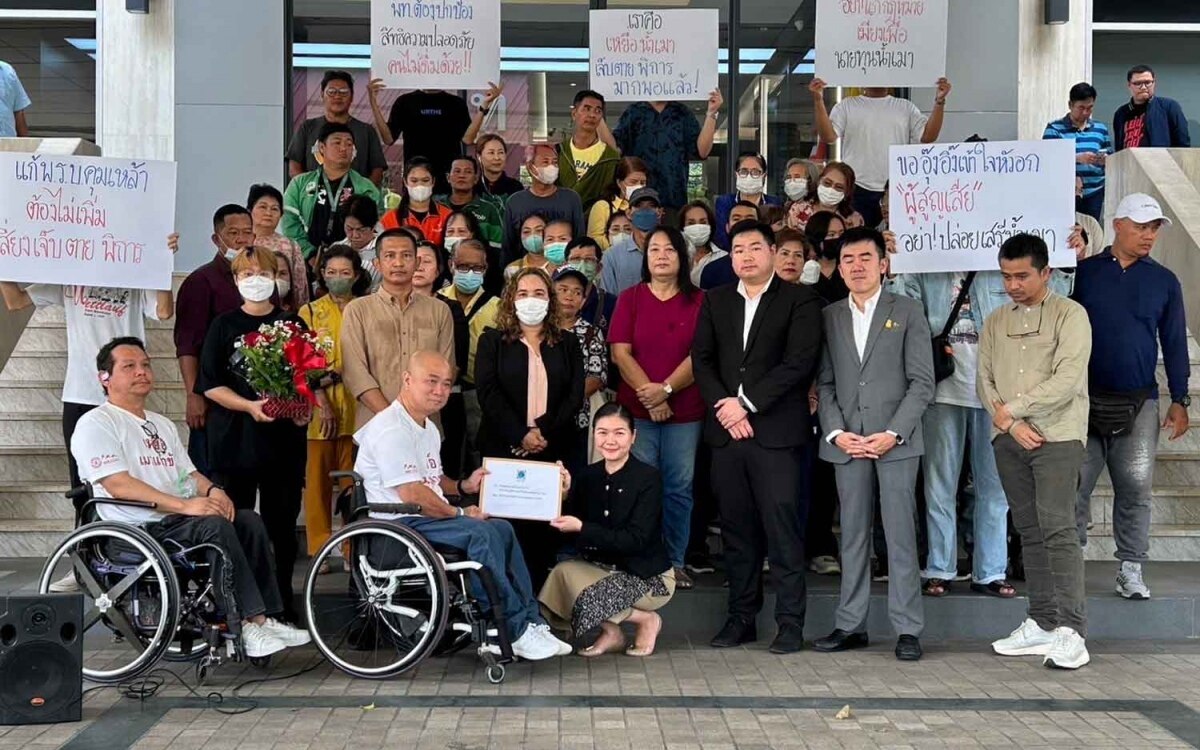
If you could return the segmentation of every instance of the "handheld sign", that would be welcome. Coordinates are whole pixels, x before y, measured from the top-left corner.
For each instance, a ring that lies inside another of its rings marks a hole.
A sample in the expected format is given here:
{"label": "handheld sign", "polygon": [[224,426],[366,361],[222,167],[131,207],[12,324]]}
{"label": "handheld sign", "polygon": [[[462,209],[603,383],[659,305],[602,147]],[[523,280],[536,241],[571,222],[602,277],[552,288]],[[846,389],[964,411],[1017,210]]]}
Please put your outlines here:
{"label": "handheld sign", "polygon": [[485,89],[489,80],[498,80],[500,69],[500,0],[371,0],[371,73],[373,78],[381,78],[388,88],[473,89]]}
{"label": "handheld sign", "polygon": [[590,87],[611,101],[667,101],[705,100],[718,85],[718,11],[714,9],[678,9],[661,11],[639,10],[594,10],[589,12],[590,72]]}
{"label": "handheld sign", "polygon": [[174,229],[176,174],[175,162],[0,152],[0,182],[5,200],[0,201],[0,278],[7,281],[152,289],[170,289],[174,258],[166,245],[168,236]]}
{"label": "handheld sign", "polygon": [[484,458],[482,467],[488,472],[484,476],[480,492],[480,509],[491,516],[515,519],[549,521],[561,515],[562,495],[562,477],[560,467],[555,463],[510,459]]}
{"label": "handheld sign", "polygon": [[889,152],[889,229],[896,234],[896,254],[890,256],[894,273],[998,270],[998,251],[1003,242],[1015,234],[1028,233],[1042,237],[1049,248],[1051,267],[1074,267],[1077,258],[1067,244],[1074,225],[1074,146],[1071,140],[1049,140],[891,146]]}
{"label": "handheld sign", "polygon": [[931,86],[945,74],[947,39],[948,0],[818,0],[816,12],[816,46],[815,74],[831,86],[870,87],[906,87]]}

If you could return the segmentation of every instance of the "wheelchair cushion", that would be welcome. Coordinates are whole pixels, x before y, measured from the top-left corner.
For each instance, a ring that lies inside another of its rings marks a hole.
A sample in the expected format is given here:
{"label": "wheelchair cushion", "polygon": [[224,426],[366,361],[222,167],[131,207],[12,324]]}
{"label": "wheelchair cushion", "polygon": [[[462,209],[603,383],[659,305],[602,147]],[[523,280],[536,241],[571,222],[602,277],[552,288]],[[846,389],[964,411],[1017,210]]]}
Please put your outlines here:
{"label": "wheelchair cushion", "polygon": [[447,563],[456,563],[469,561],[466,551],[459,548],[444,544],[436,543],[431,543],[434,549],[443,559]]}

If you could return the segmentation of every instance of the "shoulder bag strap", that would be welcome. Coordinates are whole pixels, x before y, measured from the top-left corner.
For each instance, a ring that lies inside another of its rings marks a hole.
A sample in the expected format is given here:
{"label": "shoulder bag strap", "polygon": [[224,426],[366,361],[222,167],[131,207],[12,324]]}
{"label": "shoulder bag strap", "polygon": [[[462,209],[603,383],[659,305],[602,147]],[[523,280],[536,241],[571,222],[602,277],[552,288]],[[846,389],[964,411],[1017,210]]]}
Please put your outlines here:
{"label": "shoulder bag strap", "polygon": [[959,313],[964,303],[976,273],[974,270],[968,273],[963,282],[945,325],[941,332],[940,337],[948,336],[956,321]]}

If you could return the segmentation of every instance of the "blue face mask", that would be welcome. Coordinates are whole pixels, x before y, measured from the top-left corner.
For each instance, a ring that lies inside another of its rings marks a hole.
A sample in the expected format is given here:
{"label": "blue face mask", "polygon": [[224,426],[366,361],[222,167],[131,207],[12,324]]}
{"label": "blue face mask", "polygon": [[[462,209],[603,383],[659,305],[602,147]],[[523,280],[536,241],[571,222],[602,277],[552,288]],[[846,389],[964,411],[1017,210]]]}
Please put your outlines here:
{"label": "blue face mask", "polygon": [[542,255],[544,238],[540,235],[530,235],[522,239],[522,245],[527,252],[536,255]]}
{"label": "blue face mask", "polygon": [[483,272],[464,270],[460,271],[456,270],[453,277],[455,288],[462,293],[471,295],[477,292],[483,284],[484,276]]}
{"label": "blue face mask", "polygon": [[642,232],[650,232],[658,225],[659,221],[656,209],[647,208],[635,210],[631,216],[631,222],[636,229]]}
{"label": "blue face mask", "polygon": [[551,263],[557,266],[562,265],[566,258],[566,249],[567,243],[563,242],[553,242],[545,245],[544,252],[546,259]]}

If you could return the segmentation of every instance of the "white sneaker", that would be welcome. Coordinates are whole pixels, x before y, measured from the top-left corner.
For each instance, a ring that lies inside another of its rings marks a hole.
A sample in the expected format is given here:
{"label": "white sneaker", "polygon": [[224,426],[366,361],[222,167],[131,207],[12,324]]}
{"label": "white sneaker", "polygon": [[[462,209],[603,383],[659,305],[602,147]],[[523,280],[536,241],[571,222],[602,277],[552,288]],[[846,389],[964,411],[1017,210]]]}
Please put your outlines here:
{"label": "white sneaker", "polygon": [[311,642],[311,636],[307,630],[297,628],[272,618],[268,617],[263,626],[268,632],[289,647],[296,647],[305,645]]}
{"label": "white sneaker", "polygon": [[1059,627],[1054,632],[1054,642],[1044,658],[1043,665],[1050,668],[1069,669],[1076,669],[1090,663],[1090,656],[1085,645],[1085,639],[1074,630],[1067,627]]}
{"label": "white sneaker", "polygon": [[531,661],[536,661],[548,659],[558,655],[558,647],[544,636],[536,623],[529,623],[521,637],[511,644],[513,653],[520,658]]}
{"label": "white sneaker", "polygon": [[573,651],[573,647],[568,643],[557,638],[553,633],[548,625],[544,623],[538,623],[531,626],[537,628],[542,638],[553,644],[556,649],[556,656],[563,656],[570,655]]}
{"label": "white sneaker", "polygon": [[822,555],[813,558],[809,564],[810,570],[819,575],[839,575],[841,572],[840,564],[835,557],[828,555]]}
{"label": "white sneaker", "polygon": [[242,631],[241,635],[243,648],[247,657],[256,658],[265,657],[286,649],[287,645],[263,625],[256,624],[251,622],[247,622],[242,624]]}
{"label": "white sneaker", "polygon": [[1032,655],[1045,656],[1050,650],[1055,640],[1055,632],[1043,630],[1033,619],[1028,618],[1008,636],[993,642],[992,647],[995,653],[1004,656],[1028,656]]}
{"label": "white sneaker", "polygon": [[48,588],[50,593],[74,593],[81,592],[82,588],[79,584],[73,571],[69,571],[66,575],[50,584]]}
{"label": "white sneaker", "polygon": [[1150,596],[1150,591],[1143,580],[1141,563],[1123,561],[1116,577],[1116,593],[1124,598],[1132,600],[1148,600]]}

